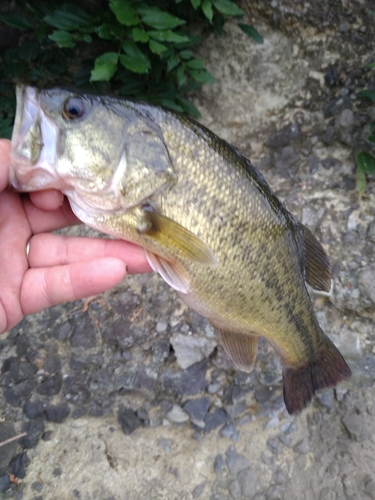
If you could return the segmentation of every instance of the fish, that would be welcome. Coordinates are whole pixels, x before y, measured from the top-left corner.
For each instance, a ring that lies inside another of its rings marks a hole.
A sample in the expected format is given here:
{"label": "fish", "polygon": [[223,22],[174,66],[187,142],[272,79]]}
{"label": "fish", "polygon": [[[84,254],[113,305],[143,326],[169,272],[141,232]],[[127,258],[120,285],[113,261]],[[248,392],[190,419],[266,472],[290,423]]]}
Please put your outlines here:
{"label": "fish", "polygon": [[16,88],[17,106],[12,138],[9,183],[18,193],[54,188],[62,191],[69,200],[73,213],[85,224],[114,237],[130,241],[143,247],[150,265],[180,296],[188,306],[206,318],[215,331],[218,341],[238,369],[250,373],[254,368],[259,337],[263,337],[274,347],[282,362],[283,392],[286,409],[291,414],[298,413],[309,404],[317,390],[333,386],[351,376],[351,370],[337,348],[319,326],[306,284],[317,290],[329,292],[331,284],[330,260],[322,246],[310,230],[295,218],[278,199],[261,174],[239,150],[193,119],[149,103],[58,88],[39,90],[33,87],[20,85]]}

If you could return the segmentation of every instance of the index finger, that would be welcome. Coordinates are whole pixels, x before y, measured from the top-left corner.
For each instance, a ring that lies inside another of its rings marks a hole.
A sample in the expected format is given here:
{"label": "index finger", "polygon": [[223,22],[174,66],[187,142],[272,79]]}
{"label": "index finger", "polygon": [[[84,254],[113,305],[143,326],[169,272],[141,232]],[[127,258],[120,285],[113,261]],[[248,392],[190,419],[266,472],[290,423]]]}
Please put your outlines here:
{"label": "index finger", "polygon": [[9,168],[9,158],[11,146],[10,140],[4,139],[0,139],[0,192],[6,189],[8,184]]}

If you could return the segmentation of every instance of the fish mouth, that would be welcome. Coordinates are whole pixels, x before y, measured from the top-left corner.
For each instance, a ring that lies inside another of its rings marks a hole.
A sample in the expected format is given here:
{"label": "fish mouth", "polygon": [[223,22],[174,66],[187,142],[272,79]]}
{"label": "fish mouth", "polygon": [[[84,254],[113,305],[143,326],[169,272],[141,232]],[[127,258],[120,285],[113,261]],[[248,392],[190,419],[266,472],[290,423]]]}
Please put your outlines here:
{"label": "fish mouth", "polygon": [[14,126],[12,136],[11,145],[9,181],[10,188],[19,191],[31,191],[47,189],[52,187],[58,189],[55,168],[57,157],[57,145],[59,138],[59,131],[57,125],[43,110],[37,89],[19,84],[16,89],[17,106]]}

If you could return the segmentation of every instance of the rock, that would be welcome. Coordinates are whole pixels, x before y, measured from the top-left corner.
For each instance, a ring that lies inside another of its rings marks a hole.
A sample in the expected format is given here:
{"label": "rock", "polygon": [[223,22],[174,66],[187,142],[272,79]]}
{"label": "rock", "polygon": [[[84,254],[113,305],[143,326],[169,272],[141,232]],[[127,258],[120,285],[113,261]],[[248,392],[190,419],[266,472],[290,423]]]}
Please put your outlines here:
{"label": "rock", "polygon": [[205,420],[204,419],[205,425],[205,431],[208,432],[217,427],[230,421],[230,417],[224,408],[217,408],[211,413],[207,414]]}
{"label": "rock", "polygon": [[281,130],[274,133],[266,140],[265,145],[270,148],[281,148],[289,145],[293,141],[301,139],[301,131],[299,125],[295,123],[296,124],[291,124],[287,126]]}
{"label": "rock", "polygon": [[174,404],[171,410],[166,415],[169,420],[175,423],[183,423],[188,421],[189,420],[189,416],[188,415],[178,404]]}
{"label": "rock", "polygon": [[282,446],[279,440],[275,437],[270,437],[267,442],[267,446],[270,451],[274,454],[278,454],[282,453]]}
{"label": "rock", "polygon": [[198,499],[202,494],[204,490],[207,483],[207,481],[203,481],[203,482],[196,486],[192,492],[192,495],[193,499]]}
{"label": "rock", "polygon": [[332,389],[328,389],[321,392],[316,393],[315,396],[321,405],[329,409],[332,409],[334,401],[334,390]]}
{"label": "rock", "polygon": [[221,428],[220,435],[226,438],[231,439],[236,442],[239,440],[239,432],[236,428],[232,422],[228,422],[222,429]]}
{"label": "rock", "polygon": [[204,337],[183,335],[184,334],[176,334],[171,337],[170,341],[174,349],[177,361],[179,365],[182,369],[185,369],[196,363],[201,361],[209,356],[213,351],[217,344],[216,340]]}
{"label": "rock", "polygon": [[220,474],[222,472],[225,465],[225,463],[224,459],[221,454],[219,454],[215,457],[214,464],[214,470],[216,474]]}
{"label": "rock", "polygon": [[358,283],[359,289],[363,296],[365,300],[365,305],[368,307],[375,305],[375,264],[370,264],[360,271],[358,278]]}
{"label": "rock", "polygon": [[241,488],[240,484],[236,479],[229,484],[229,491],[232,498],[237,499],[241,498]]}
{"label": "rock", "polygon": [[278,171],[283,172],[290,168],[298,162],[300,157],[293,146],[285,146],[276,158],[275,167]]}
{"label": "rock", "polygon": [[337,159],[331,156],[328,156],[321,161],[322,166],[326,169],[328,169],[340,167],[342,166],[342,163]]}
{"label": "rock", "polygon": [[184,410],[190,417],[195,425],[202,428],[204,427],[204,419],[207,413],[210,403],[210,398],[206,396],[193,400],[189,400],[184,406]]}
{"label": "rock", "polygon": [[303,439],[298,443],[294,446],[293,450],[298,453],[305,454],[309,453],[310,451],[310,447],[309,442],[307,437],[306,437]]}
{"label": "rock", "polygon": [[[13,441],[5,445],[0,448],[0,474],[4,472],[8,466],[12,459],[16,450],[17,446],[17,441]],[[16,432],[13,423],[9,422],[0,422],[0,444],[15,436]]]}
{"label": "rock", "polygon": [[349,434],[350,438],[358,442],[363,442],[370,438],[370,434],[366,428],[366,424],[362,417],[354,413],[352,414],[348,414],[343,417],[342,421],[345,427]]}
{"label": "rock", "polygon": [[267,493],[266,491],[267,497],[266,495],[267,500],[279,500],[283,498],[285,498],[284,493],[285,489],[284,486],[280,485],[273,485],[268,488]]}
{"label": "rock", "polygon": [[367,233],[366,235],[368,240],[369,240],[374,243],[375,243],[375,218],[368,224],[367,229]]}
{"label": "rock", "polygon": [[139,389],[146,390],[152,392],[154,389],[157,380],[158,372],[154,367],[150,366],[141,366],[136,376],[134,383],[134,388]]}
{"label": "rock", "polygon": [[71,333],[72,327],[69,321],[66,321],[60,325],[57,329],[53,331],[53,336],[57,339],[61,341],[63,341],[67,339]]}
{"label": "rock", "polygon": [[185,370],[181,374],[171,375],[167,372],[163,377],[163,383],[165,388],[179,395],[193,396],[205,390],[208,384],[206,379],[207,365],[206,360],[199,363],[196,363]]}
{"label": "rock", "polygon": [[70,410],[69,406],[65,403],[60,403],[62,404],[51,405],[44,413],[46,417],[47,420],[53,422],[57,423],[61,423],[65,421],[70,412]]}
{"label": "rock", "polygon": [[237,478],[241,488],[242,496],[245,498],[253,499],[256,494],[258,480],[258,476],[254,470],[250,468],[247,468],[238,473]]}
{"label": "rock", "polygon": [[42,414],[47,407],[48,403],[44,401],[38,400],[39,401],[30,402],[26,403],[23,409],[24,412],[26,416],[30,419],[34,419]]}
{"label": "rock", "polygon": [[61,371],[61,361],[59,357],[57,356],[48,356],[45,360],[43,366],[44,369],[47,374],[53,374],[57,373]]}
{"label": "rock", "polygon": [[230,473],[236,477],[241,471],[250,467],[250,464],[247,458],[243,455],[238,453],[232,445],[226,452],[227,459],[226,457],[226,463]]}
{"label": "rock", "polygon": [[322,141],[325,145],[329,145],[333,144],[335,136],[335,130],[333,126],[328,126],[322,135]]}
{"label": "rock", "polygon": [[309,228],[313,232],[320,226],[324,219],[326,215],[326,211],[325,207],[321,207],[316,210],[308,204],[307,206],[303,207],[302,212],[301,222]]}
{"label": "rock", "polygon": [[335,500],[337,499],[337,495],[335,491],[328,487],[324,487],[320,492],[319,496],[319,500]]}
{"label": "rock", "polygon": [[15,385],[23,381],[32,379],[37,370],[36,366],[32,365],[31,363],[27,362],[12,361],[10,368],[10,375]]}
{"label": "rock", "polygon": [[60,373],[49,376],[45,377],[38,386],[36,390],[41,395],[48,396],[52,396],[57,395],[61,391],[62,383],[62,377]]}
{"label": "rock", "polygon": [[338,97],[330,101],[324,110],[324,116],[325,118],[329,118],[337,115],[343,111],[341,110],[348,109],[352,109],[352,102],[350,98],[348,97]]}
{"label": "rock", "polygon": [[27,455],[27,453],[20,453],[18,454],[17,454],[12,462],[11,471],[11,473],[15,475],[18,479],[23,479],[26,475],[26,473],[25,468],[29,465],[30,461]]}
{"label": "rock", "polygon": [[168,339],[160,339],[156,341],[155,341],[152,346],[153,360],[154,363],[160,363],[164,361],[164,360],[168,358],[170,351],[170,343]]}
{"label": "rock", "polygon": [[43,418],[39,418],[26,422],[23,426],[23,432],[27,432],[27,435],[21,439],[22,446],[25,448],[32,448],[36,446],[43,432],[44,428],[44,422]]}
{"label": "rock", "polygon": [[0,493],[4,492],[10,488],[11,484],[8,474],[3,474],[5,475],[0,476]]}
{"label": "rock", "polygon": [[133,432],[139,427],[141,426],[141,421],[138,417],[134,410],[130,408],[120,407],[118,414],[118,421],[121,426],[122,430],[124,434],[129,435]]}
{"label": "rock", "polygon": [[354,114],[351,109],[345,109],[336,117],[335,124],[335,131],[338,138],[342,143],[351,146],[353,145],[353,136]]}
{"label": "rock", "polygon": [[74,348],[79,348],[90,349],[96,345],[96,329],[90,318],[89,314],[85,314],[78,317],[73,333],[70,339],[71,346]]}

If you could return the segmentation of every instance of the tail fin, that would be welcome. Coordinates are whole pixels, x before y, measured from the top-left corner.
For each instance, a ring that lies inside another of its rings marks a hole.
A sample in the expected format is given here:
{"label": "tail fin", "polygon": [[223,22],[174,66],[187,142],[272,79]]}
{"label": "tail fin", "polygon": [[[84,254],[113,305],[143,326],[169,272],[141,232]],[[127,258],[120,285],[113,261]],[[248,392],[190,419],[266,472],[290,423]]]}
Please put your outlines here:
{"label": "tail fin", "polygon": [[348,378],[351,376],[351,370],[338,350],[329,338],[325,336],[317,351],[315,357],[302,367],[294,368],[285,366],[283,370],[283,388],[285,405],[289,414],[299,413],[309,403],[317,390],[334,386],[339,382]]}

